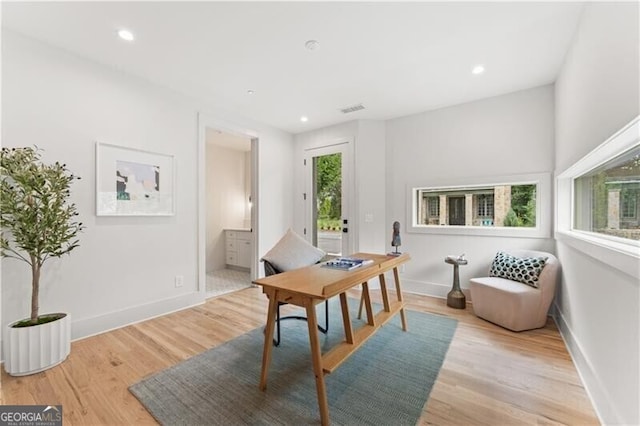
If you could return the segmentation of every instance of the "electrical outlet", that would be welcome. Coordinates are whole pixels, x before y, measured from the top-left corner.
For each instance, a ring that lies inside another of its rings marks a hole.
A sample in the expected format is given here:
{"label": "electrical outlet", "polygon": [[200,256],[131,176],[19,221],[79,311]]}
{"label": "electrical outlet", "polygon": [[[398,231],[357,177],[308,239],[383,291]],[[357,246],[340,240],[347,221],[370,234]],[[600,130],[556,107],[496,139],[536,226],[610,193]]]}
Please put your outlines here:
{"label": "electrical outlet", "polygon": [[175,287],[178,288],[183,286],[184,282],[184,278],[182,275],[179,275],[175,276]]}
{"label": "electrical outlet", "polygon": [[372,213],[369,213],[365,214],[365,222],[368,223],[372,223],[374,220],[373,215]]}

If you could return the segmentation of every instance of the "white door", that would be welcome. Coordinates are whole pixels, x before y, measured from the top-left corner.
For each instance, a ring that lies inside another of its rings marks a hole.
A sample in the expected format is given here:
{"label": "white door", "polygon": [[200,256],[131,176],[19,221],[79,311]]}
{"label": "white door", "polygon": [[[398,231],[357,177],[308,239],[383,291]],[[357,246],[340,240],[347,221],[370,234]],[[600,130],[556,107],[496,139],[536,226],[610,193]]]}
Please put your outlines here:
{"label": "white door", "polygon": [[335,145],[305,150],[305,173],[306,177],[305,208],[305,236],[315,246],[332,255],[349,255],[352,251],[351,244],[352,240],[350,226],[351,199],[350,195],[351,173],[348,142]]}

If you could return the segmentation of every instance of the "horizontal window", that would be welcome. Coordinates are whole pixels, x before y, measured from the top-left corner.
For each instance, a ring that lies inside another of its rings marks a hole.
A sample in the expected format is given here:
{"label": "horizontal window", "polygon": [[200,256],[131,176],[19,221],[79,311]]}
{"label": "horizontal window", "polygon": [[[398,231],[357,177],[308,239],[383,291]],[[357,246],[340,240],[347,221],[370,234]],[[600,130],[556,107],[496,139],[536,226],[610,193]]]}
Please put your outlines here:
{"label": "horizontal window", "polygon": [[633,276],[639,276],[638,261],[640,253],[640,119],[637,118],[557,177],[557,232],[556,237],[588,255],[615,267]]}
{"label": "horizontal window", "polygon": [[637,146],[606,162],[590,171],[574,179],[574,229],[608,235],[631,240],[640,240],[640,224],[638,210],[640,206],[637,199],[640,195],[640,146]]}
{"label": "horizontal window", "polygon": [[[447,185],[428,187],[414,187],[410,188],[411,210],[409,232],[497,235],[505,236],[509,234],[523,236],[527,233],[531,236],[541,236],[549,234],[546,221],[544,230],[539,219],[543,210],[548,215],[550,180],[548,174],[536,174],[504,177],[480,178],[471,184],[461,185]],[[541,204],[543,197],[545,201]]]}
{"label": "horizontal window", "polygon": [[453,190],[425,189],[417,189],[418,199],[416,217],[420,219],[416,225],[451,225],[462,226],[535,227],[536,215],[536,184],[526,184],[524,185],[499,185],[481,188],[475,187],[462,188]]}

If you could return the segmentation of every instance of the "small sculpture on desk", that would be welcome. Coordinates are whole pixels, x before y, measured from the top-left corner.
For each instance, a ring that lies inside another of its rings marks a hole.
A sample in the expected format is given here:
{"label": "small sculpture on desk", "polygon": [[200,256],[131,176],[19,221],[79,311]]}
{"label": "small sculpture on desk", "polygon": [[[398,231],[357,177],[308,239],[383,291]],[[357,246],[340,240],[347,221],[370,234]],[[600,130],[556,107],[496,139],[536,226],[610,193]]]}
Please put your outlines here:
{"label": "small sculpture on desk", "polygon": [[397,220],[393,224],[393,231],[391,244],[394,248],[395,246],[395,251],[387,254],[390,254],[388,255],[398,256],[402,254],[401,252],[398,252],[398,248],[401,244],[400,229],[400,224]]}
{"label": "small sculpture on desk", "polygon": [[452,264],[454,267],[453,284],[452,289],[447,296],[447,306],[458,309],[465,309],[466,305],[466,298],[460,287],[459,278],[459,265],[467,265],[468,261],[464,258],[464,253],[459,256],[452,255],[445,257],[445,263]]}

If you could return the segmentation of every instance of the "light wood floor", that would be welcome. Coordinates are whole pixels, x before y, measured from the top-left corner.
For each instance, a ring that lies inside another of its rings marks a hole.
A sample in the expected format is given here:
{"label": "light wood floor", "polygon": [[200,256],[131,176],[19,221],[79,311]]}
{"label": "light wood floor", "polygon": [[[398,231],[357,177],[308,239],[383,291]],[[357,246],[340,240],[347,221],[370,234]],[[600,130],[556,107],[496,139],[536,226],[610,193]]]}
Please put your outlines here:
{"label": "light wood floor", "polygon": [[[1,404],[63,404],[64,425],[134,425],[155,424],[154,420],[140,403],[128,391],[128,387],[143,378],[262,325],[266,317],[266,299],[257,287],[209,300],[203,305],[82,340],[73,343],[70,356],[64,363],[45,372],[21,378],[10,377],[2,370]],[[477,425],[564,424],[577,425],[598,424],[597,418],[554,323],[550,320],[545,328],[521,333],[513,333],[474,317],[470,304],[465,310],[448,309],[444,300],[422,296],[405,294],[409,309],[449,316],[457,319],[459,324],[443,366],[420,420],[419,425]]]}

